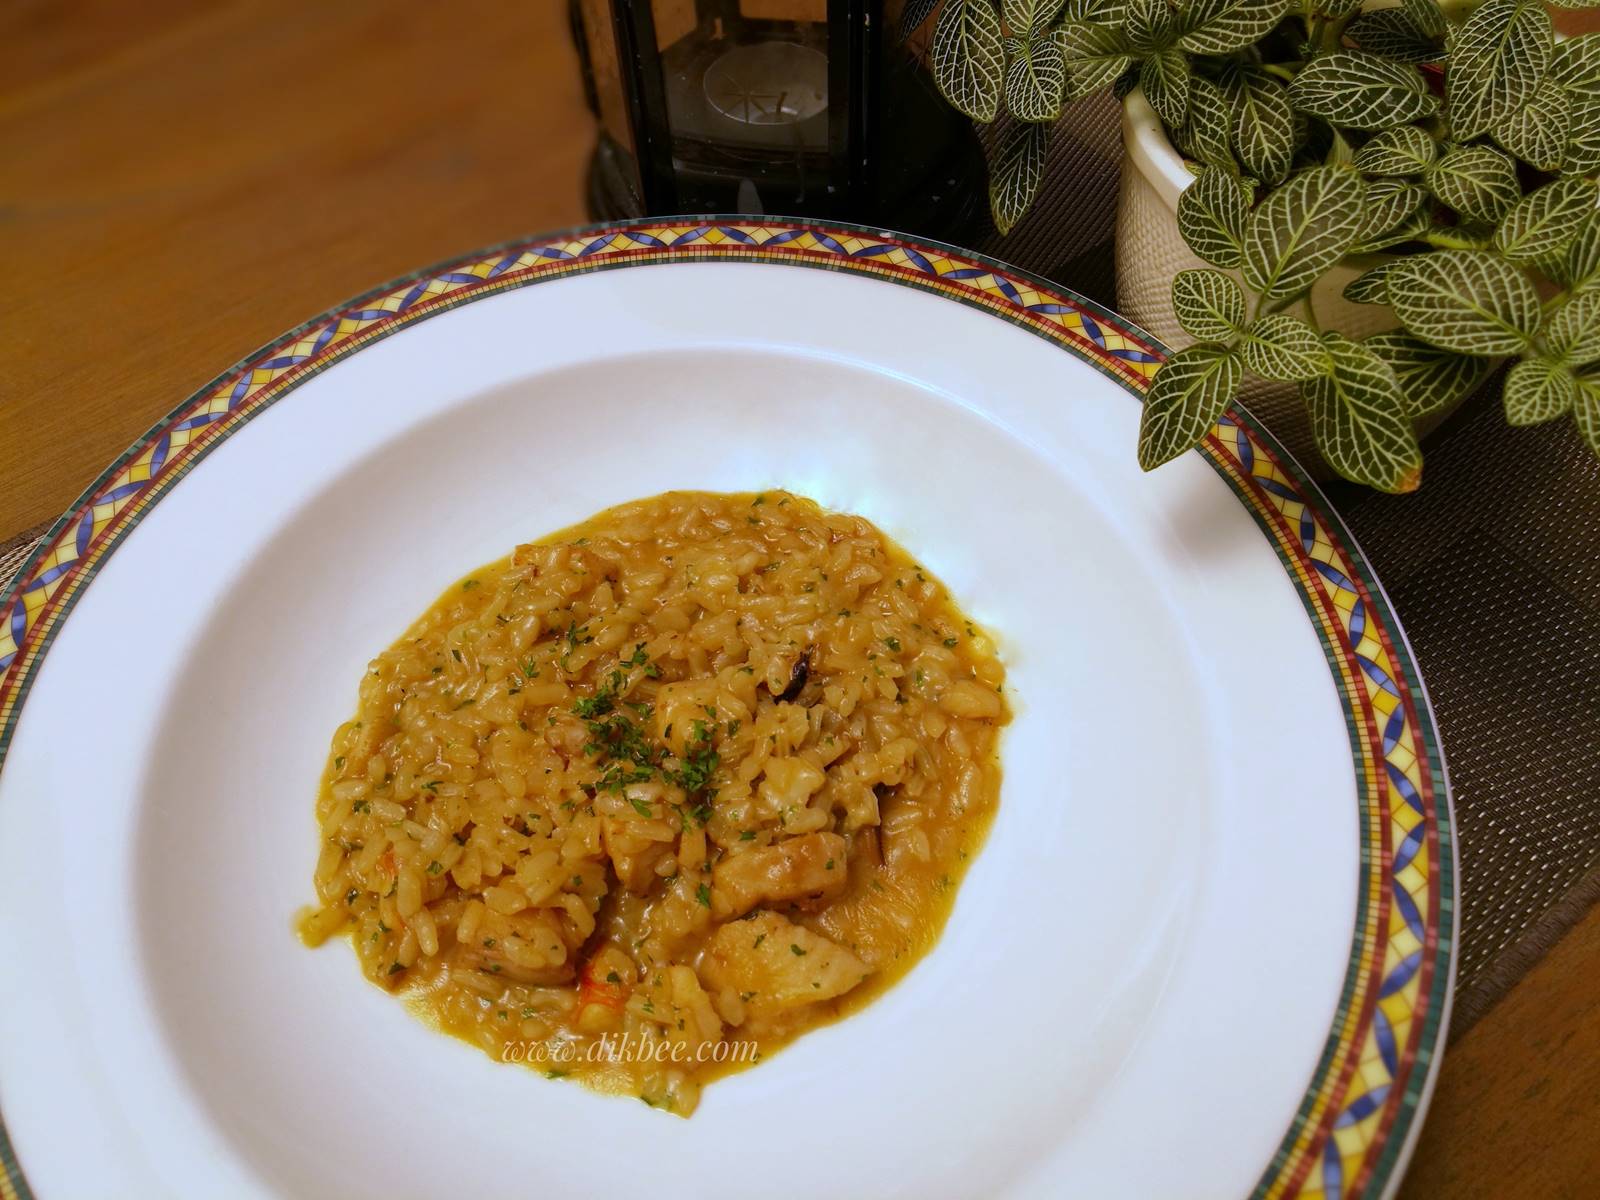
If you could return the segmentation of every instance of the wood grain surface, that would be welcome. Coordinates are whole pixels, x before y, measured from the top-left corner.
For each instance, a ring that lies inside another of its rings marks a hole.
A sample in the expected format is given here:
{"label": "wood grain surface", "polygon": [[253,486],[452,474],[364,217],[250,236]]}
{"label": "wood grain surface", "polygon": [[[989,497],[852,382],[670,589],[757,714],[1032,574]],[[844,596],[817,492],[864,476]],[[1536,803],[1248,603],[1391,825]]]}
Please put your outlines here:
{"label": "wood grain surface", "polygon": [[[483,245],[583,221],[582,176],[592,134],[560,0],[460,0],[447,4],[238,0],[18,0],[0,7],[0,380],[0,545],[55,518],[103,467],[168,410],[223,369],[300,321],[396,275]],[[1600,1188],[1600,914],[1593,911],[1449,1052],[1402,1197],[1406,1200],[1596,1197]]]}

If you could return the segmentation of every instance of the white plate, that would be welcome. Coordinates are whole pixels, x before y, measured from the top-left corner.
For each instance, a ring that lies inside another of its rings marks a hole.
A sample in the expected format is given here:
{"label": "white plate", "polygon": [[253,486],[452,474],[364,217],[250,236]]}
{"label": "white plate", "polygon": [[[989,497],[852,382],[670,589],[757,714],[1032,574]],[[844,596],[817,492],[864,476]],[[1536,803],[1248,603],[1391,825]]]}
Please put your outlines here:
{"label": "white plate", "polygon": [[[0,950],[11,976],[0,1002],[0,1107],[21,1163],[10,1183],[42,1195],[398,1197],[486,1192],[683,1197],[1239,1196],[1389,1190],[1414,1136],[1444,1025],[1454,918],[1448,806],[1427,704],[1388,606],[1337,521],[1241,413],[1226,418],[1204,451],[1142,476],[1133,455],[1140,388],[1158,348],[1102,310],[972,255],[861,230],[728,221],[591,230],[487,252],[402,282],[304,326],[196,395],[85,494],[0,608],[0,732],[14,723],[0,776]],[[331,730],[349,713],[363,664],[464,570],[611,504],[673,488],[748,490],[782,486],[872,519],[934,569],[1000,638],[1017,718],[1005,737],[1002,807],[938,947],[886,998],[746,1072],[713,1084],[690,1121],[511,1068],[424,1028],[362,976],[343,943],[310,953],[292,936],[292,914],[312,898],[313,798]]]}

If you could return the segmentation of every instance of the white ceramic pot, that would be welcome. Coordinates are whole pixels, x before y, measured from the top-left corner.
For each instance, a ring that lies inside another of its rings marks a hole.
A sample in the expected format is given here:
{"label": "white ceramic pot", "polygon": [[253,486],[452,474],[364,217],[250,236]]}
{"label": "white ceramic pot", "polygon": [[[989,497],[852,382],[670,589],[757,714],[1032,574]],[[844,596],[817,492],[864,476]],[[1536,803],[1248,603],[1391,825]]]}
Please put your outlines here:
{"label": "white ceramic pot", "polygon": [[[1195,341],[1177,323],[1171,299],[1172,279],[1179,271],[1208,265],[1192,253],[1177,230],[1176,213],[1179,196],[1194,178],[1181,155],[1170,143],[1158,117],[1137,88],[1123,101],[1122,124],[1125,157],[1121,178],[1115,245],[1119,310],[1176,350]],[[1314,446],[1297,385],[1248,379],[1241,396],[1251,410],[1308,470],[1322,478],[1331,474]],[[1372,255],[1362,263],[1342,263],[1317,282],[1310,297],[1320,325],[1357,338],[1398,325],[1387,306],[1354,304],[1342,297],[1345,285],[1383,258]]]}

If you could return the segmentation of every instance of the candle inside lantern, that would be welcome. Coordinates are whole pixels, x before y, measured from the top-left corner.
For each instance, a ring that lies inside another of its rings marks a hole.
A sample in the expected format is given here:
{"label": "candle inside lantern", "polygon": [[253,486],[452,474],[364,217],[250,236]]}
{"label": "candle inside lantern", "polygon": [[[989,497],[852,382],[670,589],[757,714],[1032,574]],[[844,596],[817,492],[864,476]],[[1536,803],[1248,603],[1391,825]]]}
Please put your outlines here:
{"label": "candle inside lantern", "polygon": [[748,125],[768,126],[798,123],[825,111],[828,102],[827,57],[810,47],[787,41],[770,41],[733,47],[709,65],[703,79],[704,94],[712,109],[729,120]]}

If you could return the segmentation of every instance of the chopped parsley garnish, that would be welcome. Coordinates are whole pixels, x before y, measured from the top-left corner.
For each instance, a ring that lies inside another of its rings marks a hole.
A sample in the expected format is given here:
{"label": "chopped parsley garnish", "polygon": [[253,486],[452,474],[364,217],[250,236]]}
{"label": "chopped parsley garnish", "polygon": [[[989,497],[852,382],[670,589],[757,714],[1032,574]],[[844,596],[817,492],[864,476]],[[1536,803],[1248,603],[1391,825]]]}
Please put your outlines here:
{"label": "chopped parsley garnish", "polygon": [[606,977],[606,982],[613,984],[621,984],[621,979],[618,973],[614,970],[609,972]]}
{"label": "chopped parsley garnish", "polygon": [[754,840],[758,834],[753,830],[745,830],[740,833],[740,840],[745,841]]}
{"label": "chopped parsley garnish", "polygon": [[436,860],[429,863],[426,870],[430,876],[439,874],[443,869],[441,864]]}
{"label": "chopped parsley garnish", "polygon": [[954,648],[958,643],[959,639],[954,636],[943,638],[943,645],[947,648]]}
{"label": "chopped parsley garnish", "polygon": [[387,973],[391,976],[404,970],[403,966],[397,962],[393,962]]}
{"label": "chopped parsley garnish", "polygon": [[791,952],[796,956],[805,956],[807,952],[796,944],[791,943],[790,948]]}
{"label": "chopped parsley garnish", "polygon": [[470,590],[479,586],[480,581],[474,578],[463,581],[461,587],[463,591]]}
{"label": "chopped parsley garnish", "polygon": [[703,906],[709,909],[711,906],[710,889],[705,883],[701,883],[696,890],[696,900]]}
{"label": "chopped parsley garnish", "polygon": [[899,652],[901,648],[901,644],[898,638],[890,636],[884,639],[885,644],[892,652]]}

